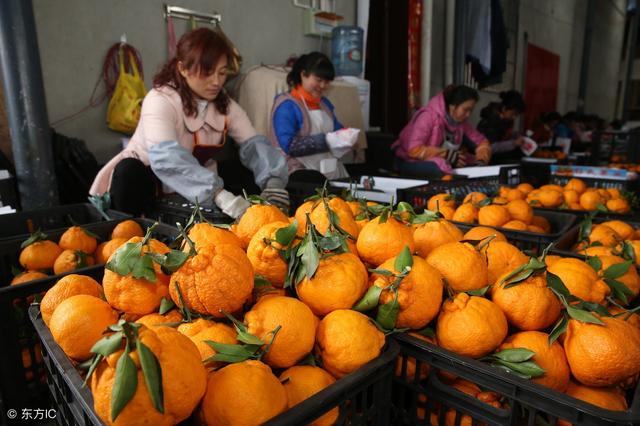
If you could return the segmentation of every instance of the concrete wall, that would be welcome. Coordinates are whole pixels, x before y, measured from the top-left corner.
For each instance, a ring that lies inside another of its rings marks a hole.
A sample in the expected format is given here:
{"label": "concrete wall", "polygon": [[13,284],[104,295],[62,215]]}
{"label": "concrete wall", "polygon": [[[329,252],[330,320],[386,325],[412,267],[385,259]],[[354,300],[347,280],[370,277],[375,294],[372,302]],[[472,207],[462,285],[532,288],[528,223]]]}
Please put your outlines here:
{"label": "concrete wall", "polygon": [[[33,2],[35,14],[49,118],[52,123],[75,112],[88,104],[89,98],[101,70],[103,60],[108,47],[119,40],[122,33],[126,33],[128,41],[142,53],[146,84],[149,89],[153,74],[166,59],[166,24],[162,15],[164,0],[65,0],[63,5],[58,0],[38,0]],[[222,13],[222,27],[243,55],[245,68],[261,63],[274,64],[284,63],[290,55],[318,49],[329,53],[331,42],[303,35],[304,10],[293,5],[291,0],[180,0],[169,4],[206,12]],[[106,128],[106,102],[96,108],[92,108],[75,118],[57,126],[56,130],[66,135],[84,139],[99,161],[105,161],[119,151],[121,135]],[[344,17],[343,23],[349,25],[355,22],[356,0],[336,0],[336,13]],[[178,20],[175,24],[177,38],[187,29],[187,22]]]}

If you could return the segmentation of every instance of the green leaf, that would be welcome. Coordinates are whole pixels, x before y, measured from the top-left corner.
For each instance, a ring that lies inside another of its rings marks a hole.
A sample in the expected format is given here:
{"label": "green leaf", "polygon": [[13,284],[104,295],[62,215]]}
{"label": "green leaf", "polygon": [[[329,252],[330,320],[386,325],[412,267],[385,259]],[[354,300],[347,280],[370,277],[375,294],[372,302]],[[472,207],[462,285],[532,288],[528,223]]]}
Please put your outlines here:
{"label": "green leaf", "polygon": [[178,297],[178,305],[180,310],[183,317],[187,322],[191,322],[192,320],[192,316],[184,300],[181,289],[179,284],[176,279],[175,286],[175,287]]}
{"label": "green leaf", "polygon": [[92,359],[86,375],[84,380],[84,384],[86,384],[97,367],[104,357],[102,355],[96,354]]}
{"label": "green leaf", "polygon": [[297,365],[304,365],[317,366],[318,364],[315,357],[312,353],[309,353],[304,359],[300,361]]}
{"label": "green leaf", "polygon": [[213,349],[219,354],[244,357],[246,359],[253,357],[258,350],[262,345],[250,345],[248,348],[246,345],[232,344],[228,344],[216,342],[209,340],[205,340],[205,343]]}
{"label": "green leaf", "polygon": [[614,279],[609,278],[605,278],[604,281],[611,289],[615,297],[624,303],[625,305],[629,303],[627,296],[632,297],[634,296],[634,293],[623,283]]}
{"label": "green leaf", "polygon": [[154,353],[139,339],[136,339],[136,345],[141,367],[149,395],[156,410],[161,413],[164,413],[163,391],[162,382],[162,372],[160,364]]}
{"label": "green leaf", "polygon": [[411,223],[414,224],[423,224],[429,222],[440,220],[442,216],[439,212],[435,212],[428,210],[426,210],[422,213],[417,215],[412,219]]}
{"label": "green leaf", "polygon": [[142,247],[142,243],[126,243],[125,245],[120,247],[115,253],[109,262],[105,266],[106,268],[123,276],[130,274],[139,258],[141,257]]}
{"label": "green leaf", "polygon": [[93,353],[102,355],[106,357],[110,355],[120,349],[122,345],[123,332],[120,331],[110,335],[104,337],[97,341],[92,347],[90,351]]}
{"label": "green leaf", "polygon": [[622,252],[621,254],[624,259],[626,259],[630,260],[634,262],[638,259],[636,259],[635,251],[632,244],[628,241],[625,240],[622,245]]}
{"label": "green leaf", "polygon": [[587,216],[580,225],[579,227],[579,231],[578,242],[586,241],[590,235],[591,233],[593,224],[592,223],[592,216]]}
{"label": "green leaf", "polygon": [[496,360],[495,362],[510,369],[511,370],[529,378],[538,377],[543,375],[547,372],[543,369],[536,363],[532,361],[518,362],[511,362],[500,360]]}
{"label": "green leaf", "polygon": [[134,278],[139,279],[145,279],[151,282],[156,282],[156,276],[155,271],[153,267],[153,262],[151,256],[143,255],[134,265],[132,270],[132,274]]}
{"label": "green leaf", "polygon": [[214,227],[226,230],[231,230],[231,225],[227,224],[213,224]]}
{"label": "green leaf", "polygon": [[489,289],[490,289],[491,285],[489,285],[482,288],[467,291],[465,292],[471,296],[476,296],[480,297],[484,296]]}
{"label": "green leaf", "polygon": [[383,224],[386,223],[389,217],[390,213],[390,209],[387,208],[386,207],[378,218],[378,222],[379,224]]}
{"label": "green leaf", "polygon": [[602,212],[609,212],[608,208],[604,205],[602,203],[598,203],[596,207],[597,211]]}
{"label": "green leaf", "polygon": [[344,238],[338,235],[334,235],[330,236],[326,236],[322,238],[318,241],[318,246],[321,250],[326,251],[333,251],[337,249],[343,244]]}
{"label": "green leaf", "polygon": [[602,321],[589,312],[567,305],[566,308],[567,312],[571,318],[585,323],[593,323],[591,324],[605,325]]}
{"label": "green leaf", "polygon": [[383,290],[382,288],[374,285],[369,288],[364,296],[356,303],[352,309],[361,312],[365,312],[370,310],[374,308],[378,305],[380,296]]}
{"label": "green leaf", "polygon": [[36,242],[45,240],[49,237],[39,229],[38,228],[35,232],[30,235],[30,237],[21,244],[20,248],[23,249],[32,244]]}
{"label": "green leaf", "polygon": [[599,304],[594,302],[589,302],[584,301],[580,302],[576,305],[575,306],[588,311],[592,312],[596,312],[604,316],[611,316],[611,313],[603,306]]}
{"label": "green leaf", "polygon": [[223,310],[220,311],[233,323],[233,324],[237,331],[238,332],[242,331],[243,332],[247,332],[247,328],[246,325],[239,321],[234,317],[230,314]]}
{"label": "green leaf", "polygon": [[374,268],[376,269],[369,269],[368,271],[372,274],[377,274],[385,276],[390,277],[394,275],[391,271],[384,269]]}
{"label": "green leaf", "polygon": [[88,236],[97,240],[101,240],[101,237],[93,232],[91,231],[90,231],[84,227],[80,226],[81,230]]}
{"label": "green leaf", "polygon": [[120,357],[116,365],[115,376],[111,397],[111,421],[115,421],[118,416],[135,394],[137,386],[137,370],[135,362],[130,358],[128,344],[124,352]]}
{"label": "green leaf", "polygon": [[490,356],[504,361],[518,363],[530,360],[535,354],[535,352],[525,348],[513,348],[511,349],[505,349],[501,351],[495,353]]}
{"label": "green leaf", "polygon": [[597,273],[602,267],[602,263],[598,256],[588,256],[586,260],[587,265],[588,263]]}
{"label": "green leaf", "polygon": [[627,260],[626,262],[614,264],[608,267],[603,273],[603,277],[606,279],[615,279],[623,276],[628,272],[629,268],[632,264],[632,260]]}
{"label": "green leaf", "polygon": [[397,291],[395,297],[391,302],[384,304],[379,307],[377,315],[376,320],[384,329],[389,330],[393,330],[395,326],[400,309],[400,305],[398,301]]}
{"label": "green leaf", "polygon": [[558,337],[566,331],[568,324],[568,320],[567,316],[563,314],[558,321],[554,326],[554,327],[549,335],[549,347],[558,339]]}
{"label": "green leaf", "polygon": [[105,220],[110,221],[111,217],[105,211],[110,208],[111,202],[110,192],[106,192],[101,195],[92,195],[87,197],[91,204],[95,207]]}
{"label": "green leaf", "polygon": [[159,310],[159,314],[162,315],[166,314],[168,312],[175,307],[175,303],[171,300],[164,297],[161,300],[161,302]]}
{"label": "green leaf", "polygon": [[435,334],[434,330],[431,327],[427,326],[420,330],[417,330],[416,333],[427,337],[434,338],[436,337]]}
{"label": "green leaf", "polygon": [[488,197],[489,198],[485,198],[480,201],[476,203],[476,207],[479,208],[489,205],[493,202],[493,199]]}
{"label": "green leaf", "polygon": [[405,271],[405,269],[410,269],[413,264],[413,258],[410,250],[408,246],[405,246],[397,256],[394,262],[394,266],[395,270],[401,273]]}
{"label": "green leaf", "polygon": [[566,297],[569,297],[571,294],[567,287],[565,286],[560,277],[548,271],[547,270],[546,278],[547,286],[552,289],[557,293]]}
{"label": "green leaf", "polygon": [[313,278],[317,269],[319,265],[319,255],[315,246],[309,241],[304,247],[301,258],[302,264],[304,265],[306,277],[309,279]]}
{"label": "green leaf", "polygon": [[238,334],[237,339],[242,342],[251,345],[256,345],[261,346],[265,344],[266,344],[263,340],[256,336],[247,332],[247,331],[238,330]]}
{"label": "green leaf", "polygon": [[272,283],[265,277],[261,275],[256,274],[254,277],[254,288],[267,287],[272,287]]}
{"label": "green leaf", "polygon": [[182,251],[176,250],[172,250],[164,255],[164,262],[160,264],[162,267],[163,271],[168,272],[167,275],[173,273],[179,269],[190,257],[190,253],[186,253]]}
{"label": "green leaf", "polygon": [[505,282],[509,283],[503,287],[507,289],[512,287],[525,280],[531,276],[534,272],[534,270],[532,269],[526,269],[511,278],[507,280],[505,280]]}
{"label": "green leaf", "polygon": [[77,263],[77,268],[83,268],[89,266],[88,263],[87,259],[88,255],[82,251],[78,250],[75,250],[74,253],[76,257]]}
{"label": "green leaf", "polygon": [[295,219],[289,226],[280,228],[276,231],[275,238],[277,242],[281,245],[286,247],[291,244],[295,237],[297,232],[298,223]]}

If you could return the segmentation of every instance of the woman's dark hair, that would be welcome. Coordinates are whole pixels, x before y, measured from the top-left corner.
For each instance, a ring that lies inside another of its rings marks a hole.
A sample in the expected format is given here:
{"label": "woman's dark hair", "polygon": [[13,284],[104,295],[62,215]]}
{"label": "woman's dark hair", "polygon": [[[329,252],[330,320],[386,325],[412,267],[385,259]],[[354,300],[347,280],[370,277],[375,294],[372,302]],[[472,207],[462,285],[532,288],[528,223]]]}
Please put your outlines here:
{"label": "woman's dark hair", "polygon": [[[182,62],[183,66],[191,72],[195,72],[202,76],[211,75],[221,56],[226,56],[229,61],[233,55],[232,46],[218,33],[208,28],[198,28],[183,35],[178,42],[175,57],[168,61],[154,77],[152,87],[157,88],[165,85],[171,87],[177,91],[181,98],[184,111],[187,116],[195,116],[197,112],[196,98],[178,69],[178,62]],[[218,112],[227,115],[230,98],[222,89],[213,102]]]}
{"label": "woman's dark hair", "polygon": [[329,58],[324,54],[320,52],[313,52],[306,54],[304,54],[297,59],[287,77],[287,83],[291,88],[302,83],[301,74],[303,72],[307,75],[314,75],[325,80],[332,81],[335,76],[335,70],[333,65]]}
{"label": "woman's dark hair", "polygon": [[508,91],[504,91],[499,94],[501,101],[501,106],[502,110],[512,110],[520,113],[524,112],[526,106],[524,100],[522,96],[518,91],[514,90],[510,90]]}
{"label": "woman's dark hair", "polygon": [[557,122],[561,120],[562,118],[560,114],[556,111],[554,111],[550,112],[544,113],[540,115],[540,121],[546,124],[548,124],[552,122]]}
{"label": "woman's dark hair", "polygon": [[447,107],[452,105],[455,106],[459,105],[469,100],[473,100],[477,102],[479,98],[478,93],[475,89],[464,85],[457,85],[459,86],[450,85],[444,89],[443,94],[444,100]]}

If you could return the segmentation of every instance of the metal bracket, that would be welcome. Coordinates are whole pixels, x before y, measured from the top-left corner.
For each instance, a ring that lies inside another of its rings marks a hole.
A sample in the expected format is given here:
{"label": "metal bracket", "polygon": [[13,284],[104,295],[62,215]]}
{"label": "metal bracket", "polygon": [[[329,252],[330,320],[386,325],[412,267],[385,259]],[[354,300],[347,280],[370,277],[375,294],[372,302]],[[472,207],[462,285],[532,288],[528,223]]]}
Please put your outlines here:
{"label": "metal bracket", "polygon": [[172,17],[174,18],[188,20],[194,19],[196,21],[200,22],[204,22],[214,24],[220,24],[222,19],[221,14],[217,13],[205,13],[181,7],[164,4],[164,18]]}

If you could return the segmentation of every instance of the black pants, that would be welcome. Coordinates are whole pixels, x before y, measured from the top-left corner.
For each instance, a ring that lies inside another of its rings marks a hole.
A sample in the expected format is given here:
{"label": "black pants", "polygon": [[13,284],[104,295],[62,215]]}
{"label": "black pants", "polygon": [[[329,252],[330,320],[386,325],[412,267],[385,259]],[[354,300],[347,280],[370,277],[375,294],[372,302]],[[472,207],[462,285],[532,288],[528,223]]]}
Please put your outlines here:
{"label": "black pants", "polygon": [[117,164],[114,171],[110,190],[112,205],[114,209],[137,216],[150,211],[154,199],[156,188],[156,180],[150,167],[145,165],[141,161],[134,158],[125,158]]}

